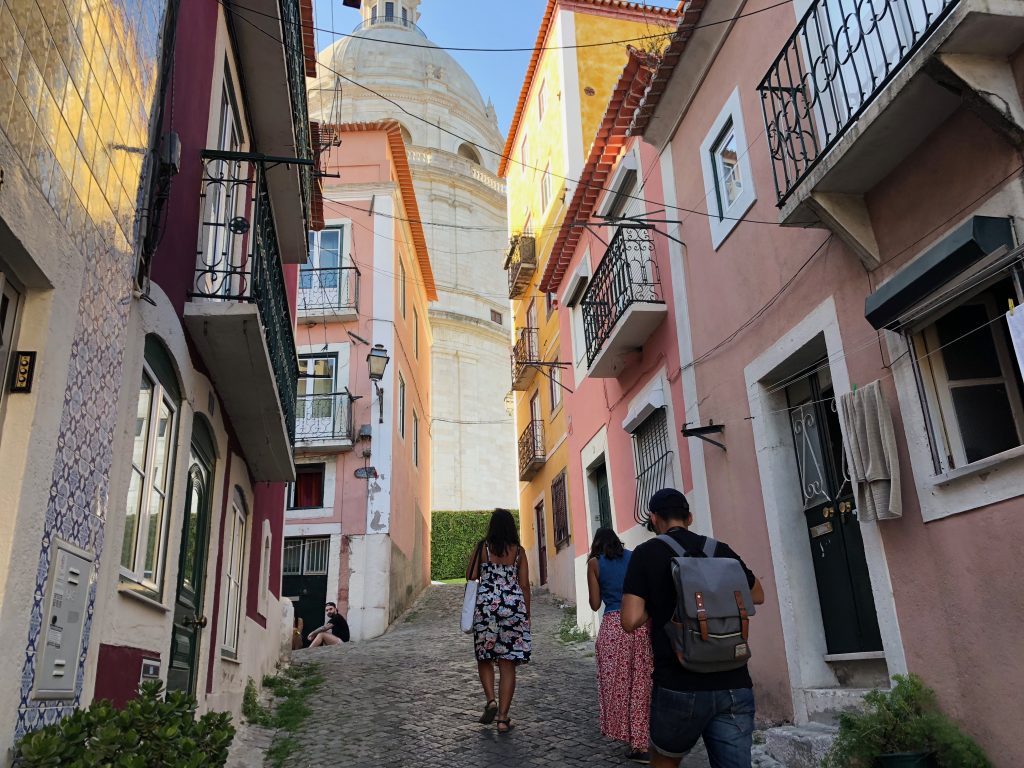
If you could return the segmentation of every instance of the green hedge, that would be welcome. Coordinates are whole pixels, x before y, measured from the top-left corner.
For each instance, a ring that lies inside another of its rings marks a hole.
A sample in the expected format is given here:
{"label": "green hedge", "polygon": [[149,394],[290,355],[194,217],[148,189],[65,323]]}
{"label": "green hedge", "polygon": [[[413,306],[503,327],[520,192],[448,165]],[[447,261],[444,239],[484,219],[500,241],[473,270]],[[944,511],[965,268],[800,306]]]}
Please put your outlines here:
{"label": "green hedge", "polygon": [[[482,511],[432,511],[431,551],[431,579],[436,580],[463,578],[473,546],[485,536],[492,510]],[[513,509],[512,513],[519,525],[519,512]]]}

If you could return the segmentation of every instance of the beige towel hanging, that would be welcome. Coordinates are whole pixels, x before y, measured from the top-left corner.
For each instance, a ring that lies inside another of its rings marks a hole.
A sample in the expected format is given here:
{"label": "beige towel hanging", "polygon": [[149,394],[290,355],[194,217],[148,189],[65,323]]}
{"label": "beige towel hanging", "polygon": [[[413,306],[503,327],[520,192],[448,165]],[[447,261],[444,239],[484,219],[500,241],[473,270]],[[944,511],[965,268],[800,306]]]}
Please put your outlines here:
{"label": "beige towel hanging", "polygon": [[898,457],[891,415],[877,380],[860,389],[840,396],[840,412],[845,434],[845,447],[859,520],[863,521],[899,518],[902,514]]}

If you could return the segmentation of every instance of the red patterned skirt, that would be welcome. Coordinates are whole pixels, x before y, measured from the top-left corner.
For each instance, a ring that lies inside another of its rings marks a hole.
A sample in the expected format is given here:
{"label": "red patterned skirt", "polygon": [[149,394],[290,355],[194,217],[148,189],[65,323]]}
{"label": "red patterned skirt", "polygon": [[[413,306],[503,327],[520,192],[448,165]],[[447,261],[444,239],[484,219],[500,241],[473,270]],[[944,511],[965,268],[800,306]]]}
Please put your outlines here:
{"label": "red patterned skirt", "polygon": [[653,664],[648,624],[630,634],[622,629],[619,611],[605,612],[597,637],[595,649],[597,664],[601,731],[603,735],[628,743],[632,749],[647,751],[649,736],[649,712],[651,697],[651,679]]}

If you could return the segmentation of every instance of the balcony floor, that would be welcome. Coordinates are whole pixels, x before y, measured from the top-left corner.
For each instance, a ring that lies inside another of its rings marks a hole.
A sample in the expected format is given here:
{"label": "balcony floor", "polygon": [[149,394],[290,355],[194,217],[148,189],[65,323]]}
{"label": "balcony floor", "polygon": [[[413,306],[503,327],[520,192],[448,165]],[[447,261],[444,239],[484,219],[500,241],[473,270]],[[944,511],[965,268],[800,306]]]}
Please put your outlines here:
{"label": "balcony floor", "polygon": [[219,395],[228,418],[255,480],[270,482],[294,480],[292,449],[282,409],[264,330],[255,304],[199,300],[186,303],[184,315],[185,325]]}
{"label": "balcony floor", "polygon": [[667,314],[667,306],[662,303],[653,303],[639,302],[630,305],[619,319],[608,338],[603,344],[587,374],[590,378],[616,378],[625,366],[625,355],[642,347]]}

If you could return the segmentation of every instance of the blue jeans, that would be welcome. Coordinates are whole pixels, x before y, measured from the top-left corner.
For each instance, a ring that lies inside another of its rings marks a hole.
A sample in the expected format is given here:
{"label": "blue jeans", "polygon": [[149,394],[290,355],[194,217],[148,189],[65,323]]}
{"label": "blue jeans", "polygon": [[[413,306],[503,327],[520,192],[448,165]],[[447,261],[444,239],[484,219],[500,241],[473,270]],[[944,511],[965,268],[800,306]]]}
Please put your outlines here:
{"label": "blue jeans", "polygon": [[652,691],[650,718],[650,739],[652,747],[659,753],[667,757],[682,758],[693,748],[699,738],[703,737],[711,768],[750,768],[755,709],[753,691],[747,688],[701,692],[674,691],[655,685]]}

